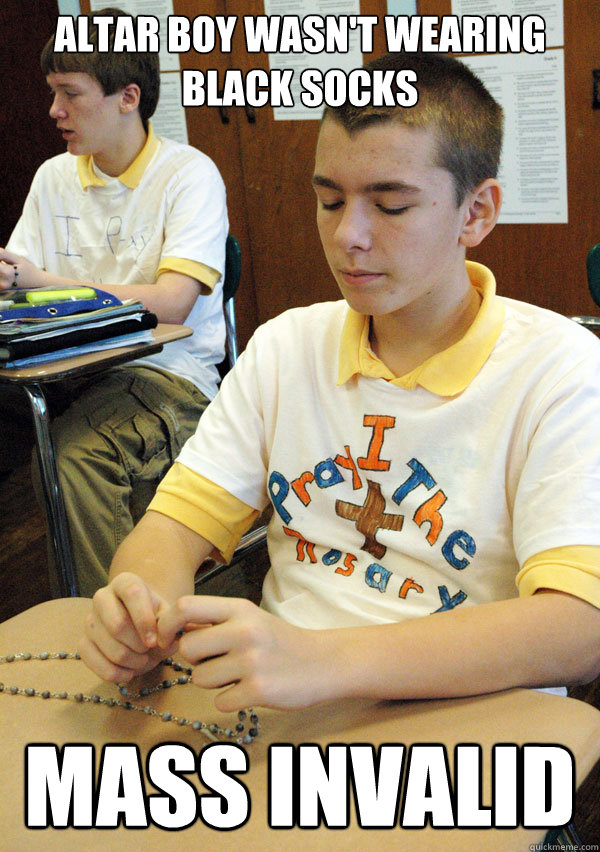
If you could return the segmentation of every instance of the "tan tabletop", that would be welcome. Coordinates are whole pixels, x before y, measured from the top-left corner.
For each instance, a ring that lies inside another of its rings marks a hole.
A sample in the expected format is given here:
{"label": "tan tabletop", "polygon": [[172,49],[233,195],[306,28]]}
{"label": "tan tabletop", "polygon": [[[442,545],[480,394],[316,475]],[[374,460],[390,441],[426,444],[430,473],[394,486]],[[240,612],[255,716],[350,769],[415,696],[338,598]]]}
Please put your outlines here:
{"label": "tan tabletop", "polygon": [[[252,808],[246,824],[229,832],[206,826],[199,817],[186,829],[172,832],[152,825],[145,829],[25,829],[24,824],[24,749],[30,743],[72,744],[90,743],[95,745],[97,769],[103,744],[137,743],[143,768],[149,750],[166,742],[188,744],[197,756],[207,743],[201,734],[140,713],[98,705],[0,694],[0,790],[0,848],[5,852],[82,852],[86,850],[121,852],[125,850],[195,852],[207,849],[219,852],[281,852],[289,850],[381,852],[388,847],[404,852],[432,850],[470,852],[518,852],[543,839],[546,829],[478,830],[405,829],[372,829],[358,827],[353,804],[348,829],[276,829],[268,827],[268,745],[318,743],[324,748],[329,744],[445,744],[452,778],[453,746],[462,743],[479,743],[483,754],[483,806],[490,803],[490,753],[494,743],[559,743],[568,747],[576,758],[577,785],[583,780],[600,755],[600,712],[579,701],[527,690],[514,690],[493,695],[456,700],[421,702],[342,701],[295,712],[259,711],[262,725],[260,737],[246,748],[250,771],[237,777],[247,786]],[[74,650],[89,601],[81,599],[62,599],[41,604],[0,625],[0,653]],[[0,666],[0,680],[6,684],[118,696],[116,688],[100,682],[80,661],[17,661]],[[211,694],[186,684],[142,700],[161,710],[230,725],[231,719],[215,711]],[[200,792],[205,792],[195,774],[191,774]],[[147,782],[147,793],[158,792]]]}

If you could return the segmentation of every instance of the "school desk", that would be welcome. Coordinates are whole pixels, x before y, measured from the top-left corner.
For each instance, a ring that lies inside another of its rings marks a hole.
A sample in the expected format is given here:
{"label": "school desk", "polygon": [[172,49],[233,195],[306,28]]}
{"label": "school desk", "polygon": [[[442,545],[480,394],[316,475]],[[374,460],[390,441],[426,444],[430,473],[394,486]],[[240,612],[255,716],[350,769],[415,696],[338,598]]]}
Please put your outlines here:
{"label": "school desk", "polygon": [[[0,845],[4,852],[132,852],[184,852],[207,849],[217,852],[306,852],[381,852],[387,848],[407,852],[470,852],[517,852],[543,840],[545,827],[506,829],[406,829],[395,824],[392,828],[360,828],[350,794],[350,825],[346,828],[269,828],[269,746],[285,759],[291,748],[303,744],[347,746],[362,744],[415,747],[434,743],[445,747],[452,779],[455,745],[478,743],[482,749],[482,805],[490,804],[490,753],[495,744],[558,744],[568,748],[575,758],[577,786],[581,783],[600,756],[600,712],[583,702],[529,690],[518,689],[490,695],[452,700],[403,702],[344,700],[297,711],[277,712],[258,709],[262,729],[257,739],[243,749],[249,760],[249,771],[236,775],[231,784],[239,792],[244,784],[251,807],[246,823],[232,830],[218,830],[210,813],[207,825],[199,816],[185,829],[173,831],[153,825],[147,828],[26,828],[24,824],[25,776],[25,747],[38,744],[73,745],[92,744],[95,748],[95,767],[98,771],[103,745],[112,751],[117,744],[137,744],[143,782],[150,777],[146,759],[152,749],[163,751],[168,742],[186,746],[202,767],[208,783],[221,790],[208,760],[212,746],[196,731],[134,711],[60,699],[0,694]],[[90,601],[70,598],[42,603],[0,625],[0,654],[74,650]],[[78,660],[14,661],[0,665],[0,681],[32,688],[119,696],[115,686],[103,683]],[[191,685],[173,687],[143,700],[158,710],[229,725],[232,718],[214,710],[213,694]],[[279,795],[277,806],[278,821],[294,808],[286,787],[294,780],[278,760],[271,793]],[[104,772],[96,793],[109,797],[118,793]],[[192,780],[199,791],[206,793],[194,771],[179,783],[189,791]],[[234,814],[235,796],[223,796]],[[159,793],[150,783],[145,792]],[[309,787],[314,779],[305,775]]]}
{"label": "school desk", "polygon": [[77,595],[77,585],[72,559],[70,538],[63,497],[57,474],[54,452],[50,432],[50,420],[44,390],[46,384],[58,381],[78,378],[108,369],[160,351],[166,343],[192,335],[192,329],[185,326],[159,323],[152,333],[153,341],[99,351],[53,361],[39,366],[13,369],[0,368],[0,385],[19,385],[28,397],[32,411],[37,451],[45,503],[49,537],[53,548],[61,595],[72,596]]}

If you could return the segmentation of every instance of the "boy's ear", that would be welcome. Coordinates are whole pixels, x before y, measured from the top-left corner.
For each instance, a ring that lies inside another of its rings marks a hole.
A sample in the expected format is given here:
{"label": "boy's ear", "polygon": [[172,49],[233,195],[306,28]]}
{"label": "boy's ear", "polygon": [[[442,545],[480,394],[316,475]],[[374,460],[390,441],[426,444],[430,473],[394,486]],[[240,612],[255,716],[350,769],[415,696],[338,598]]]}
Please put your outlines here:
{"label": "boy's ear", "polygon": [[500,211],[502,199],[502,191],[498,182],[491,178],[485,180],[468,195],[466,201],[465,221],[461,233],[459,242],[467,247],[474,247],[480,244],[495,225]]}
{"label": "boy's ear", "polygon": [[141,92],[140,87],[135,83],[130,83],[121,90],[119,102],[119,106],[121,114],[131,113],[139,107]]}

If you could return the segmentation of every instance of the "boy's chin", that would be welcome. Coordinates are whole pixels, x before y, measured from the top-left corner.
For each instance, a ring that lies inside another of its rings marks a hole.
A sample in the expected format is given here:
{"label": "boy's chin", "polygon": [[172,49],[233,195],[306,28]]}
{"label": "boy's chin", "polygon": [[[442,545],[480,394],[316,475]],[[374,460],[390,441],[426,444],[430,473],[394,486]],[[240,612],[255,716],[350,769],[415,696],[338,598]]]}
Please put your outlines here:
{"label": "boy's chin", "polygon": [[348,293],[341,292],[343,297],[351,309],[360,314],[367,316],[375,316],[373,317],[383,316],[395,312],[396,307],[387,301],[372,297],[366,294]]}
{"label": "boy's chin", "polygon": [[77,156],[82,155],[87,155],[91,153],[86,147],[79,139],[76,138],[66,139],[66,148],[67,152]]}

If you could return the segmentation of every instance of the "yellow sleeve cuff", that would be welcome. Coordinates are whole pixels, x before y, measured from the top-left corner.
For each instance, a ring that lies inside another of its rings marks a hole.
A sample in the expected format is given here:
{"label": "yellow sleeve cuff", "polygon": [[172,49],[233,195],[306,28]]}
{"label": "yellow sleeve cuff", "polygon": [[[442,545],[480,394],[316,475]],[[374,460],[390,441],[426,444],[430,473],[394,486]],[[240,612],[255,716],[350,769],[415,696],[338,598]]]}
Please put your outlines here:
{"label": "yellow sleeve cuff", "polygon": [[546,588],[564,592],[584,600],[600,608],[600,546],[580,545],[556,548],[544,551],[528,559],[517,575],[516,582],[520,596],[529,596],[541,589]]}
{"label": "yellow sleeve cuff", "polygon": [[193,278],[208,287],[212,290],[221,277],[221,274],[216,270],[200,262],[185,259],[170,257],[161,258],[157,272],[157,278],[161,273],[170,271],[177,272]]}
{"label": "yellow sleeve cuff", "polygon": [[238,499],[221,487],[176,461],[159,485],[156,493],[148,508],[173,518],[209,541],[218,551],[220,561],[226,563],[230,562],[236,547],[243,534],[249,529],[259,512]]}

